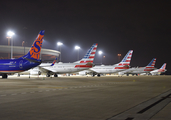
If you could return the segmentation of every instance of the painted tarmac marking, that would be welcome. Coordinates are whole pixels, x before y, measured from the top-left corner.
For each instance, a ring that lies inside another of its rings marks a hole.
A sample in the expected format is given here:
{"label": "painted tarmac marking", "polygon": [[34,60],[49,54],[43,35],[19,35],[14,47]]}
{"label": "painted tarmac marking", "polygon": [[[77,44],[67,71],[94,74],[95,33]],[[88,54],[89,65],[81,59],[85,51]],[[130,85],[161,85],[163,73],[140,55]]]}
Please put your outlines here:
{"label": "painted tarmac marking", "polygon": [[7,96],[5,95],[0,95],[3,96]]}
{"label": "painted tarmac marking", "polygon": [[171,98],[170,100],[171,94],[171,90],[168,91],[157,96],[151,99],[141,103],[136,106],[131,108],[131,109],[125,111],[112,117],[106,120],[133,120],[133,119],[138,120],[142,119],[144,120],[148,120],[160,111],[167,105],[171,102]]}
{"label": "painted tarmac marking", "polygon": [[171,94],[170,94],[166,96],[161,99],[150,105],[138,112],[140,114],[144,113],[144,112],[158,104],[167,98],[169,98],[169,97]]}
{"label": "painted tarmac marking", "polygon": [[[125,84],[125,81],[124,83],[122,82],[114,82],[110,83],[98,84],[85,86],[71,87],[66,88],[62,87],[38,87],[41,88],[61,88],[59,89],[52,89],[53,91],[58,90],[60,90],[66,89],[64,90],[76,88],[91,87],[96,87],[104,85],[115,84],[123,84],[121,83]],[[28,92],[31,93],[35,93],[36,91],[34,91],[32,92]],[[24,93],[20,93],[22,94],[26,94],[26,92],[22,92]],[[37,91],[37,92],[44,92],[42,91]],[[47,91],[52,91],[50,90],[44,90]],[[10,94],[13,95],[18,95],[16,94]],[[1,96],[7,96],[5,95],[0,95]],[[127,83],[128,83],[128,82],[127,81]],[[63,88],[64,89],[62,89],[62,88]]]}

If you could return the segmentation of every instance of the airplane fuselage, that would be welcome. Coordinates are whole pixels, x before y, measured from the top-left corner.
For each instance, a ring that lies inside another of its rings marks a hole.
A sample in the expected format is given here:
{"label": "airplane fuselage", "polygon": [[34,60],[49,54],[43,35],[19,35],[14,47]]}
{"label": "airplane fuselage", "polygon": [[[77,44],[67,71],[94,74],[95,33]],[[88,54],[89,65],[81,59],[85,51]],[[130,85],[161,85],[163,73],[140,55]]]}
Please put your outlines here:
{"label": "airplane fuselage", "polygon": [[121,72],[120,74],[135,74],[148,73],[153,70],[155,69],[153,68],[139,67],[141,68],[131,68]]}
{"label": "airplane fuselage", "polygon": [[92,68],[90,68],[90,70],[100,74],[105,74],[116,73],[127,69],[129,68],[121,66],[117,66],[111,65],[112,66],[108,65],[110,66],[96,66]]}
{"label": "airplane fuselage", "polygon": [[25,59],[21,58],[17,59],[8,59],[0,60],[0,73],[12,73],[21,72],[27,70],[40,64],[40,62],[31,62]]}
{"label": "airplane fuselage", "polygon": [[164,69],[158,69],[154,70],[150,72],[152,75],[156,75],[166,72],[166,70]]}
{"label": "airplane fuselage", "polygon": [[47,70],[52,71],[54,73],[62,74],[63,73],[72,73],[84,70],[92,67],[92,65],[88,65],[84,63],[60,63],[56,64],[54,66],[48,67],[41,67]]}

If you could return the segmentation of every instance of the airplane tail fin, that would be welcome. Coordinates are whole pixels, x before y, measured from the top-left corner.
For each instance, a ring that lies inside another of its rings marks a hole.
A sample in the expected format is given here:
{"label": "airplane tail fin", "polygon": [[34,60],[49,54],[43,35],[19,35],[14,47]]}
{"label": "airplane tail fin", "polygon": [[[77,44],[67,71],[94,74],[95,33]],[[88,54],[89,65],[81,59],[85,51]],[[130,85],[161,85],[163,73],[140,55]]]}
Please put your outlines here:
{"label": "airplane tail fin", "polygon": [[159,72],[163,72],[166,71],[166,64],[165,62],[159,70]]}
{"label": "airplane tail fin", "polygon": [[98,44],[96,42],[95,45],[94,43],[90,49],[89,49],[85,55],[80,61],[76,61],[75,63],[93,63],[96,51],[97,47]]}
{"label": "airplane tail fin", "polygon": [[32,45],[28,53],[21,58],[23,58],[28,60],[33,61],[39,60],[40,56],[41,49],[44,36],[44,34],[45,30],[41,30],[43,31],[40,31],[36,39]]}
{"label": "airplane tail fin", "polygon": [[133,50],[129,50],[127,54],[125,56],[120,63],[117,64],[120,66],[122,66],[129,67],[132,56]]}
{"label": "airplane tail fin", "polygon": [[156,58],[153,58],[151,62],[146,66],[146,68],[151,67],[152,68],[153,67],[154,68],[156,60]]}
{"label": "airplane tail fin", "polygon": [[166,63],[164,63],[160,69],[165,69],[166,67]]}
{"label": "airplane tail fin", "polygon": [[156,62],[156,58],[153,58],[151,62],[146,66],[144,71],[152,71],[154,68]]}

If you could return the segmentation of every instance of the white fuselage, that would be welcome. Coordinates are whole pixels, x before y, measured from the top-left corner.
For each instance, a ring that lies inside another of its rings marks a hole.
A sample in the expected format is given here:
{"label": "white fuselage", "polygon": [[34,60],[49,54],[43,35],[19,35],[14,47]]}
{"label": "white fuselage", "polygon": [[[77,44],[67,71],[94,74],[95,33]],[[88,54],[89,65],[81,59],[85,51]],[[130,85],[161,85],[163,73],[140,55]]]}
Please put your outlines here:
{"label": "white fuselage", "polygon": [[164,69],[157,69],[150,72],[152,75],[161,75],[159,74],[163,73],[167,71]]}
{"label": "white fuselage", "polygon": [[125,69],[117,67],[119,66],[112,65],[108,65],[106,66],[96,66],[92,68],[90,68],[91,71],[101,74],[108,74],[115,73],[125,70]]}
{"label": "white fuselage", "polygon": [[154,70],[154,68],[152,69],[146,69],[146,67],[141,67],[139,68],[130,68],[119,73],[120,75],[123,74],[135,74],[148,73],[153,70]]}
{"label": "white fuselage", "polygon": [[92,66],[88,65],[84,64],[86,63],[60,63],[56,64],[54,66],[46,67],[42,67],[42,68],[52,72],[55,73],[61,74],[62,73],[72,73],[88,69]]}
{"label": "white fuselage", "polygon": [[20,74],[24,74],[37,75],[45,72],[47,71],[40,68],[43,66],[49,66],[53,63],[42,63],[38,66],[33,68],[26,71],[20,73]]}

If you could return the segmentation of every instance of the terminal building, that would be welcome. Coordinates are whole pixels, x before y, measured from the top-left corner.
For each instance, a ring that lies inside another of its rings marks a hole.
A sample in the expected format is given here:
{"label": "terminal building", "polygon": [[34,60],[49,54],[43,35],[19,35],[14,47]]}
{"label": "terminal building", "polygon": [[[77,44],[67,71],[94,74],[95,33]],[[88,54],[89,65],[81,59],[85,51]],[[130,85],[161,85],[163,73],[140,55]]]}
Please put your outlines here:
{"label": "terminal building", "polygon": [[[43,61],[53,60],[57,57],[59,56],[60,52],[55,50],[49,49],[43,49],[42,47],[41,51],[41,55],[40,56]],[[13,58],[18,58],[26,54],[27,54],[30,49],[30,47],[17,46],[13,46],[12,52],[13,56]],[[10,59],[11,57],[11,46],[5,45],[0,45],[0,59]]]}

